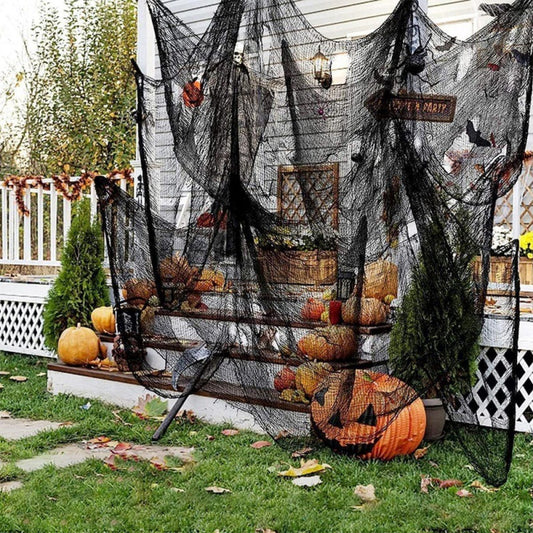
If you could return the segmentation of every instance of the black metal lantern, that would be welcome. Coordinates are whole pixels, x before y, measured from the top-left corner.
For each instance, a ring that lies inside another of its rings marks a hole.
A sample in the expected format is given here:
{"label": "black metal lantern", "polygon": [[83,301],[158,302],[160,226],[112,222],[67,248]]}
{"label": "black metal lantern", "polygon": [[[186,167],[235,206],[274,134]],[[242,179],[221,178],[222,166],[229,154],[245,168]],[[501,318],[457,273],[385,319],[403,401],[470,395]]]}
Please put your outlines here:
{"label": "black metal lantern", "polygon": [[347,300],[351,295],[354,289],[355,285],[355,277],[353,271],[338,271],[337,290],[337,298],[342,301]]}
{"label": "black metal lantern", "polygon": [[324,55],[321,51],[319,46],[318,52],[310,59],[313,65],[313,76],[323,88],[327,89],[332,85],[331,63],[330,59]]}

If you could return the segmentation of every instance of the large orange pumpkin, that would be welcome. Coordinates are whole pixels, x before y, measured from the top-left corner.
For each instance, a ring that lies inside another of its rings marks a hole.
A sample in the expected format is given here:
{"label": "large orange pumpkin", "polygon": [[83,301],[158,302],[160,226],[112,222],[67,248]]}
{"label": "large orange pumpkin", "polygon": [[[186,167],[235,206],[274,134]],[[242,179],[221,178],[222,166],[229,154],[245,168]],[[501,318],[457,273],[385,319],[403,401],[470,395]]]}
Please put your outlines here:
{"label": "large orange pumpkin", "polygon": [[202,84],[199,80],[195,80],[185,84],[182,95],[185,105],[190,108],[194,108],[198,107],[202,104],[204,100],[204,96]]}
{"label": "large orange pumpkin", "polygon": [[397,298],[398,290],[398,267],[393,263],[381,259],[365,266],[364,276],[363,295],[368,298],[375,298],[382,301],[387,295],[392,295]]}
{"label": "large orange pumpkin", "polygon": [[[412,453],[419,445],[423,438],[426,425],[425,410],[422,401],[410,387],[395,377],[377,372],[361,370],[351,370],[331,373],[317,387],[311,406],[311,419],[317,434],[336,451],[359,456],[365,459],[375,458],[383,460],[389,460],[398,455],[406,455]],[[342,411],[336,411],[336,405],[342,405],[338,400],[347,378],[346,372],[355,372],[353,387],[350,397],[344,405],[349,406]]]}
{"label": "large orange pumpkin", "polygon": [[363,326],[370,326],[382,324],[386,321],[387,315],[387,311],[385,305],[377,299],[373,298],[359,298],[358,300],[356,296],[351,296],[347,301],[342,304],[342,318],[345,323],[352,324],[357,324]]}
{"label": "large orange pumpkin", "polygon": [[64,330],[59,338],[57,352],[60,359],[66,364],[75,366],[85,365],[97,358],[100,353],[100,343],[99,339],[93,330],[89,329],[78,324],[77,327],[71,327]]}
{"label": "large orange pumpkin", "polygon": [[104,306],[103,307],[99,307],[93,310],[91,314],[91,319],[94,327],[98,332],[105,333],[115,333],[115,318],[113,308]]}
{"label": "large orange pumpkin", "polygon": [[298,347],[301,352],[310,358],[322,361],[343,360],[349,359],[355,355],[357,350],[357,340],[354,332],[350,327],[336,326],[326,326],[328,327],[317,328],[302,338],[298,343]]}

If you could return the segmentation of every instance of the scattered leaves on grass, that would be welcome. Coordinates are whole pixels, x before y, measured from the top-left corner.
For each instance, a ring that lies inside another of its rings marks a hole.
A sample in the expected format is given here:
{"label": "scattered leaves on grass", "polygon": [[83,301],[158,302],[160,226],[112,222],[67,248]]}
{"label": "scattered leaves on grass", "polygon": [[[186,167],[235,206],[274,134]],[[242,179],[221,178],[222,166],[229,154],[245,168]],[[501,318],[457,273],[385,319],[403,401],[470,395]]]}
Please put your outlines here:
{"label": "scattered leaves on grass", "polygon": [[195,414],[192,410],[181,410],[176,414],[176,419],[182,420],[186,421],[191,424],[195,424],[197,419],[196,415]]}
{"label": "scattered leaves on grass", "polygon": [[9,376],[11,373],[7,371],[0,371],[0,377]]}
{"label": "scattered leaves on grass", "polygon": [[465,489],[459,489],[456,493],[457,496],[462,497],[472,497],[473,495],[472,493]]}
{"label": "scattered leaves on grass", "polygon": [[307,447],[305,447],[292,453],[291,456],[293,458],[301,458],[306,456],[311,452],[313,451],[313,448]]}
{"label": "scattered leaves on grass", "polygon": [[147,394],[143,397],[139,397],[137,403],[132,410],[135,415],[142,419],[161,419],[167,410],[167,402],[154,395]]}
{"label": "scattered leaves on grass", "polygon": [[120,416],[118,411],[112,411],[114,418],[124,425],[127,426],[131,426],[134,424],[124,421],[121,416]]}
{"label": "scattered leaves on grass", "polygon": [[11,413],[8,411],[0,411],[0,419],[7,419],[11,418]]}
{"label": "scattered leaves on grass", "polygon": [[102,445],[109,443],[111,440],[109,437],[105,436],[99,436],[94,438],[87,441],[87,444],[91,444]]}
{"label": "scattered leaves on grass", "polygon": [[214,486],[210,486],[205,488],[205,491],[215,494],[231,493],[232,492],[230,489]]}
{"label": "scattered leaves on grass", "polygon": [[354,490],[354,494],[361,499],[364,503],[368,503],[376,501],[375,488],[373,484],[367,485],[357,485]]}
{"label": "scattered leaves on grass", "polygon": [[493,487],[488,487],[484,485],[479,481],[475,479],[469,486],[483,492],[492,493],[496,492],[500,489],[499,488]]}
{"label": "scattered leaves on grass", "polygon": [[168,470],[168,466],[164,458],[162,459],[161,459],[157,457],[152,457],[149,462],[152,466],[161,471]]}
{"label": "scattered leaves on grass", "polygon": [[272,444],[272,443],[268,441],[257,441],[253,443],[250,446],[255,449],[259,449],[273,445]]}
{"label": "scattered leaves on grass", "polygon": [[328,468],[331,468],[331,466],[327,464],[320,464],[317,459],[312,459],[307,461],[301,460],[301,466],[298,468],[291,466],[285,471],[278,472],[278,476],[293,477],[297,477],[304,476],[315,473],[321,472]]}
{"label": "scattered leaves on grass", "polygon": [[112,470],[117,470],[116,459],[117,456],[113,454],[111,454],[106,458],[103,460],[104,464]]}
{"label": "scattered leaves on grass", "polygon": [[426,447],[416,449],[413,454],[414,458],[417,460],[421,459],[426,455],[428,451],[430,446],[426,446]]}
{"label": "scattered leaves on grass", "polygon": [[221,431],[222,434],[226,436],[234,436],[238,434],[239,434],[239,430],[235,429],[225,429]]}
{"label": "scattered leaves on grass", "polygon": [[438,478],[434,478],[428,475],[422,475],[420,489],[422,493],[429,493],[429,487],[432,487],[440,489],[447,489],[453,487],[459,487],[463,486],[463,481],[456,479],[450,479],[442,480]]}
{"label": "scattered leaves on grass", "polygon": [[172,487],[169,489],[173,492],[180,493],[184,493],[185,491],[184,489],[176,487]]}
{"label": "scattered leaves on grass", "polygon": [[313,475],[315,476],[303,477],[299,477],[292,480],[292,483],[297,486],[304,487],[312,487],[322,483],[322,481],[319,475]]}
{"label": "scattered leaves on grass", "polygon": [[22,383],[20,382],[25,382],[29,379],[25,376],[19,375],[14,375],[9,377],[9,379],[12,381]]}
{"label": "scattered leaves on grass", "polygon": [[41,372],[37,374],[36,377],[43,377],[47,375],[47,373],[45,372]]}
{"label": "scattered leaves on grass", "polygon": [[74,425],[75,424],[71,421],[64,421],[66,422],[61,422],[59,425],[59,427],[69,427]]}

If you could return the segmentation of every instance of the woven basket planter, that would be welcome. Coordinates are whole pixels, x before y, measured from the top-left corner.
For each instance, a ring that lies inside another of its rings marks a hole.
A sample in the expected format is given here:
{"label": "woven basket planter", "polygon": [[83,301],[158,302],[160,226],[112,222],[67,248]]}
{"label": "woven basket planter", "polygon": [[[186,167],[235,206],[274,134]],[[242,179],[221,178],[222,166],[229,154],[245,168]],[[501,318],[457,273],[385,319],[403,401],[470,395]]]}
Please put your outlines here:
{"label": "woven basket planter", "polygon": [[278,283],[314,285],[331,284],[335,282],[337,277],[337,252],[333,251],[294,251],[261,251],[258,258],[267,282]]}

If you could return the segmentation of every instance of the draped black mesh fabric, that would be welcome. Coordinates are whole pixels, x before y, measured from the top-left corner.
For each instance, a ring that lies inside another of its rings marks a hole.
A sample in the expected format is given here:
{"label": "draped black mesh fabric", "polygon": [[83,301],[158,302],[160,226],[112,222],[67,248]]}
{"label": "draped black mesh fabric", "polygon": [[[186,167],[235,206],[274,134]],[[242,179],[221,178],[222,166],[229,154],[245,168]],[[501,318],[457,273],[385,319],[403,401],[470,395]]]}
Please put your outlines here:
{"label": "draped black mesh fabric", "polygon": [[[336,450],[365,455],[419,395],[441,396],[451,417],[462,422],[454,427],[471,461],[492,484],[504,483],[510,463],[514,430],[518,312],[517,257],[510,276],[498,288],[500,339],[509,349],[500,411],[479,413],[469,394],[473,382],[490,377],[481,367],[473,377],[486,304],[495,201],[510,190],[520,173],[527,135],[531,89],[531,34],[533,19],[532,2],[519,0],[466,42],[445,34],[410,0],[401,0],[394,12],[376,31],[358,40],[329,41],[307,23],[293,2],[284,0],[222,0],[204,35],[197,35],[157,0],[147,0],[159,45],[160,79],[151,79],[137,69],[139,138],[144,194],[139,203],[105,181],[97,182],[118,312],[118,325],[130,369],[144,386],[165,396],[177,399],[184,387],[238,401],[271,436],[285,430],[293,435],[308,435],[311,429]],[[291,371],[280,375],[275,389],[274,378],[286,362],[292,370],[312,359],[325,360],[317,385],[295,390]],[[380,380],[374,372],[390,372],[403,380]],[[340,323],[337,308],[330,300],[344,301]],[[387,364],[392,323],[392,345],[395,357]],[[319,51],[326,61],[312,71]],[[367,383],[378,383],[371,394]],[[474,276],[474,257],[480,256]]]}

